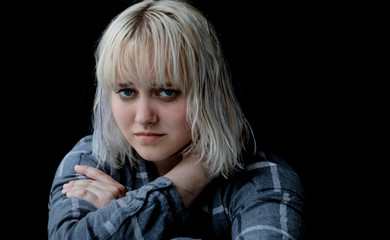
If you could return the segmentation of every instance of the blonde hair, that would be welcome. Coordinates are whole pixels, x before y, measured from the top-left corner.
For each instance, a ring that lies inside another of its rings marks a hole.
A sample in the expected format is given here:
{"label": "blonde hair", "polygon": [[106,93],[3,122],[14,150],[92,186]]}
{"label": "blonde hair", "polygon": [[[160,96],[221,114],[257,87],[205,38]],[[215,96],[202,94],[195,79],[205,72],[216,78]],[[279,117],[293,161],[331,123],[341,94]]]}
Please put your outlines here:
{"label": "blonde hair", "polygon": [[158,1],[146,0],[131,6],[118,15],[109,25],[102,36],[96,52],[96,67],[97,87],[94,106],[93,152],[98,159],[108,163],[115,167],[121,167],[127,157],[133,167],[136,161],[134,151],[117,126],[111,110],[110,97],[118,79],[127,79],[131,76],[146,84],[151,84],[148,77],[151,65],[156,77],[156,84],[166,86],[168,78],[170,84],[178,88],[187,97],[187,117],[191,126],[192,136],[191,144],[184,150],[183,154],[196,153],[202,159],[212,175],[222,175],[227,177],[236,170],[242,168],[241,154],[244,144],[244,140],[250,139],[253,134],[234,95],[230,75],[214,28],[198,10],[184,1],[176,0],[166,0]]}

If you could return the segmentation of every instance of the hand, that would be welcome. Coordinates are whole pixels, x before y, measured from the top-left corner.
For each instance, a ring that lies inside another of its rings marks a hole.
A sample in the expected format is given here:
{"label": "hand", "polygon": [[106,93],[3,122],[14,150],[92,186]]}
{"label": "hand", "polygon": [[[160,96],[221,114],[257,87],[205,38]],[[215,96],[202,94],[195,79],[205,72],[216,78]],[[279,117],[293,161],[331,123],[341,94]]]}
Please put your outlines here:
{"label": "hand", "polygon": [[76,165],[75,170],[77,173],[85,175],[91,179],[83,179],[70,181],[69,183],[63,185],[62,193],[66,193],[67,198],[73,197],[79,199],[84,200],[92,204],[97,208],[101,208],[107,205],[113,200],[121,198],[125,196],[126,190],[124,186],[120,184],[108,175],[102,171],[93,167],[88,166],[84,165]]}
{"label": "hand", "polygon": [[182,198],[185,207],[189,207],[195,199],[213,178],[209,173],[208,169],[203,165],[203,161],[198,162],[198,157],[195,155],[186,155],[183,159],[179,164],[174,167],[171,171],[164,175],[166,177],[172,180],[174,183],[173,185],[177,188],[178,192]]}

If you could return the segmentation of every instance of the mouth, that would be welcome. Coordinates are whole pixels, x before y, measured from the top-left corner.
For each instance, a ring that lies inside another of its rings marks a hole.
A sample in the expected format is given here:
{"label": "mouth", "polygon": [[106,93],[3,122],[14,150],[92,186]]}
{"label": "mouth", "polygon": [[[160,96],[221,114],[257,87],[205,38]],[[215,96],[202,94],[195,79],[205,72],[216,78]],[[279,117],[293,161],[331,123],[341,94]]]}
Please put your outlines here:
{"label": "mouth", "polygon": [[162,138],[165,134],[156,133],[144,132],[139,132],[134,134],[139,142],[143,144],[150,144],[154,143]]}

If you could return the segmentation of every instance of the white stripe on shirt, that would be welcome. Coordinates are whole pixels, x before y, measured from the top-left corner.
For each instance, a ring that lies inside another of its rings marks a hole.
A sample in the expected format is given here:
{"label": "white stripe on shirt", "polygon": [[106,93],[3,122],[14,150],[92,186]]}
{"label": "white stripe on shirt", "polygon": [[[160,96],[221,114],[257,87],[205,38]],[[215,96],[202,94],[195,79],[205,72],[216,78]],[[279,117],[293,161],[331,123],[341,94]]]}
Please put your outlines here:
{"label": "white stripe on shirt", "polygon": [[[287,232],[288,232],[288,228],[287,223],[288,219],[287,218],[287,204],[289,201],[290,200],[289,193],[284,193],[283,196],[282,204],[280,204],[280,222],[282,231]],[[283,237],[283,240],[287,239],[284,235]]]}
{"label": "white stripe on shirt", "polygon": [[275,193],[276,192],[280,192],[281,190],[281,188],[279,176],[277,169],[277,165],[275,164],[274,164],[270,166],[271,173],[272,175],[272,179]]}
{"label": "white stripe on shirt", "polygon": [[144,240],[143,235],[142,237],[142,233],[140,229],[138,221],[135,215],[131,218],[131,222],[134,230],[134,236],[136,240]]}
{"label": "white stripe on shirt", "polygon": [[246,166],[246,170],[251,170],[267,167],[274,166],[275,164],[271,162],[265,161],[261,161],[263,162],[258,162],[250,164]]}
{"label": "white stripe on shirt", "polygon": [[282,239],[288,239],[295,240],[290,234],[282,230],[272,226],[266,225],[257,225],[255,226],[254,226],[247,228],[239,234],[236,238],[236,240],[240,239],[241,237],[250,232],[258,230],[264,230],[273,231],[282,234],[284,238]]}
{"label": "white stripe on shirt", "polygon": [[103,225],[107,231],[109,235],[112,235],[116,230],[114,226],[110,221],[106,221]]}
{"label": "white stripe on shirt", "polygon": [[271,172],[274,190],[276,192],[280,192],[281,190],[281,188],[279,176],[277,169],[277,165],[274,163],[266,161],[261,161],[263,162],[258,162],[250,164],[246,167],[246,170],[250,171],[251,170],[262,168],[269,167]]}
{"label": "white stripe on shirt", "polygon": [[79,206],[80,208],[79,201],[79,200],[75,198],[70,198],[72,207],[71,210],[73,219],[74,218],[78,218],[80,215]]}

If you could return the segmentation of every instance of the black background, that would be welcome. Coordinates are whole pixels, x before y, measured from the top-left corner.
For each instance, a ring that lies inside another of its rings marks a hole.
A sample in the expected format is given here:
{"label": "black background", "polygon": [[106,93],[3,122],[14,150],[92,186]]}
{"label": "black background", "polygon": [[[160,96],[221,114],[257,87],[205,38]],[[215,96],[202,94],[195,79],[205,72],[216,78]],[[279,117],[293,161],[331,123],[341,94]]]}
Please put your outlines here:
{"label": "black background", "polygon": [[[358,97],[365,96],[354,76],[365,74],[359,67],[354,65],[364,50],[355,51],[361,42],[357,30],[364,22],[349,14],[353,11],[348,7],[336,5],[287,3],[277,2],[273,4],[251,1],[205,1],[191,0],[193,4],[201,10],[214,25],[218,33],[234,79],[236,93],[245,113],[255,132],[259,147],[281,154],[294,167],[302,179],[306,193],[308,210],[307,221],[310,239],[328,239],[332,232],[338,232],[344,224],[340,211],[334,212],[337,205],[347,204],[348,200],[341,199],[340,193],[349,188],[349,183],[340,183],[336,178],[340,173],[334,170],[347,163],[345,153],[347,138],[354,134],[350,116],[365,101]],[[4,150],[9,159],[2,175],[11,174],[13,183],[5,196],[8,201],[17,203],[16,212],[7,219],[17,236],[27,233],[35,239],[47,239],[47,206],[50,187],[58,164],[75,143],[83,136],[91,133],[91,112],[95,87],[94,66],[94,52],[98,39],[110,20],[134,1],[122,1],[52,1],[48,3],[16,3],[3,8],[3,24],[4,58],[7,62],[2,66],[5,85],[2,96],[6,112],[5,120],[15,127],[4,129],[6,142]],[[23,230],[26,225],[34,230]],[[345,96],[352,92],[352,97]]]}

